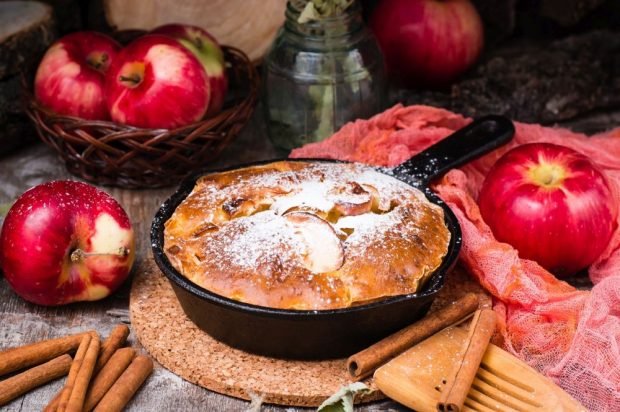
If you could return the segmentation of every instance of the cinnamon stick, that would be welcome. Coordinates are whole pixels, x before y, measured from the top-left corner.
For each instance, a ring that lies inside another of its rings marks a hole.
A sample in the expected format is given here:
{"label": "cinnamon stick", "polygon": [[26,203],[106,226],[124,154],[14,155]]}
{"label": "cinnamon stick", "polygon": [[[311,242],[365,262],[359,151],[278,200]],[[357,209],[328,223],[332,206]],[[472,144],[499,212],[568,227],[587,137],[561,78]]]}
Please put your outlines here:
{"label": "cinnamon stick", "polygon": [[468,336],[464,344],[462,360],[456,366],[446,381],[445,387],[441,390],[441,394],[437,409],[443,412],[459,412],[463,407],[466,398],[473,382],[496,326],[496,315],[492,309],[485,309],[476,312],[471,323]]}
{"label": "cinnamon stick", "polygon": [[127,404],[153,370],[153,362],[149,357],[141,355],[135,358],[128,367],[103,397],[94,410],[96,412],[120,412]]}
{"label": "cinnamon stick", "polygon": [[66,381],[56,405],[53,405],[54,400],[43,410],[46,412],[57,411],[61,411],[65,409],[67,404],[76,378],[89,346],[90,342],[93,338],[91,335],[85,335],[82,340],[74,358]]}
{"label": "cinnamon stick", "polygon": [[61,389],[42,411],[45,412],[55,412],[58,410],[59,402],[60,404],[60,399],[63,393],[63,390]]}
{"label": "cinnamon stick", "polygon": [[74,350],[79,346],[82,339],[85,334],[96,333],[93,331],[82,333],[43,341],[15,348],[10,349],[0,352],[0,376],[9,373],[32,366],[37,365]]}
{"label": "cinnamon stick", "polygon": [[[96,373],[104,366],[113,354],[115,350],[122,346],[125,342],[129,334],[129,328],[125,325],[122,324],[115,327],[110,334],[101,345],[100,353],[95,370]],[[43,412],[56,412],[60,404],[60,399],[64,390],[61,389],[45,408]]]}
{"label": "cinnamon stick", "polygon": [[116,351],[105,365],[92,381],[87,393],[83,410],[87,412],[91,411],[103,397],[110,388],[127,368],[135,357],[136,353],[134,349],[130,348],[121,348]]}
{"label": "cinnamon stick", "polygon": [[82,412],[87,390],[94,372],[97,361],[100,351],[100,342],[99,338],[92,338],[77,375],[66,407],[63,411],[70,412]]}
{"label": "cinnamon stick", "polygon": [[479,302],[477,295],[473,293],[468,293],[462,298],[452,304],[426,316],[426,317],[407,327],[387,337],[366,349],[351,356],[347,361],[347,367],[351,376],[359,380],[371,374],[379,367],[412,346],[441,330],[463,320],[478,308]]}
{"label": "cinnamon stick", "polygon": [[0,382],[0,406],[3,406],[19,396],[37,387],[67,374],[71,366],[72,360],[70,355],[66,354],[55,358],[47,362],[27,370],[17,375],[11,377]]}
{"label": "cinnamon stick", "polygon": [[110,334],[106,339],[101,346],[101,351],[97,363],[95,371],[100,371],[117,350],[125,343],[128,336],[130,332],[128,326],[123,324],[119,324],[112,330]]}

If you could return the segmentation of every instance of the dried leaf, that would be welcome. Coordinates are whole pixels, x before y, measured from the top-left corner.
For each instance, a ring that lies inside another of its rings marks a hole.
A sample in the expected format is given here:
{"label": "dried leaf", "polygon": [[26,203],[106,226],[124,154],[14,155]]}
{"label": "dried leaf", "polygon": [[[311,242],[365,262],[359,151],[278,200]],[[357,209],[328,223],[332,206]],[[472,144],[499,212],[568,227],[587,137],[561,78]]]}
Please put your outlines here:
{"label": "dried leaf", "polygon": [[365,383],[356,382],[341,388],[326,400],[318,407],[317,412],[353,412],[354,404],[354,397],[357,395],[367,394],[373,392]]}
{"label": "dried leaf", "polygon": [[263,403],[264,402],[264,398],[263,396],[258,394],[251,391],[249,391],[251,402],[247,409],[246,408],[245,412],[261,412]]}
{"label": "dried leaf", "polygon": [[298,23],[303,24],[312,21],[341,14],[352,4],[354,0],[310,0],[305,6],[298,19]]}
{"label": "dried leaf", "polygon": [[319,19],[319,15],[315,8],[314,3],[312,2],[308,2],[298,18],[298,23],[303,24],[304,24],[310,21],[317,20]]}

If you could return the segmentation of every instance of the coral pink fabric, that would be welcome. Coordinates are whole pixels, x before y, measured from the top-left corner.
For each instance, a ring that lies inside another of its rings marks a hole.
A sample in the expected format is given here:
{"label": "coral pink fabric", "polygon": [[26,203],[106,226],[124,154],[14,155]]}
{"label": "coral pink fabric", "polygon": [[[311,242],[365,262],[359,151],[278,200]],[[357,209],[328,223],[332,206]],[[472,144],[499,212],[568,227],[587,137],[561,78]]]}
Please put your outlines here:
{"label": "coral pink fabric", "polygon": [[[620,129],[590,137],[563,129],[516,123],[516,135],[511,143],[458,170],[452,170],[433,186],[455,213],[462,227],[463,245],[460,260],[494,298],[494,308],[500,320],[500,330],[505,348],[552,379],[592,411],[620,411],[620,229],[616,229],[608,248],[589,269],[589,274],[595,285],[591,291],[581,291],[557,279],[534,262],[519,258],[516,250],[507,244],[498,242],[482,218],[475,200],[486,172],[504,152],[517,145],[533,142],[550,142],[570,147],[590,157],[607,175],[620,205]],[[359,120],[348,124],[326,141],[307,145],[292,152],[290,157],[315,157],[332,158],[388,166],[396,165],[468,123],[469,119],[445,110],[426,106],[396,106],[368,120]]]}

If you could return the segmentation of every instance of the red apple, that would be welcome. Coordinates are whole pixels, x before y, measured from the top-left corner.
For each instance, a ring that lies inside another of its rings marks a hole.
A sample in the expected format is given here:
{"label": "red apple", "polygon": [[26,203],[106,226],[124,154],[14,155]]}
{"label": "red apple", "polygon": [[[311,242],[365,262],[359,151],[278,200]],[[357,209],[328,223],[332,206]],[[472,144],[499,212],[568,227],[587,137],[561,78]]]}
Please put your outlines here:
{"label": "red apple", "polygon": [[609,184],[602,172],[585,156],[571,149],[558,145],[537,143],[519,146],[503,155],[489,172],[483,183],[479,197],[480,213],[498,240],[509,243],[519,251],[520,257],[537,261],[543,267],[560,276],[572,274],[592,264],[608,245],[615,227],[617,208]]}
{"label": "red apple", "polygon": [[211,93],[211,101],[206,115],[212,115],[218,113],[222,108],[227,90],[228,82],[225,65],[224,55],[217,40],[209,33],[205,30],[197,26],[178,24],[168,24],[155,29],[150,33],[165,35],[172,37],[176,39],[196,56],[202,64],[209,78]]}
{"label": "red apple", "polygon": [[445,84],[453,80],[476,61],[483,47],[483,27],[478,12],[469,0],[382,0],[373,12],[370,19],[370,26],[377,38],[385,57],[388,74],[399,83],[411,87],[425,87]]}
{"label": "red apple", "polygon": [[105,81],[105,74],[121,47],[118,43],[106,35],[95,32],[78,32],[66,36],[57,41],[48,49],[39,65],[36,75],[34,91],[38,101],[58,114],[80,117],[86,119],[101,120],[110,118],[106,106],[104,89]]}
{"label": "red apple", "polygon": [[117,122],[145,128],[173,128],[183,126],[200,120],[205,114],[210,102],[210,89],[207,74],[198,59],[177,41],[167,36],[159,35],[147,35],[137,39],[120,51],[107,74],[106,81],[107,103],[112,120]]}
{"label": "red apple", "polygon": [[124,210],[111,196],[89,184],[73,181],[53,181],[35,187],[25,192],[10,209],[5,219],[0,236],[0,260],[4,274],[9,284],[18,295],[31,302],[43,305],[59,305],[72,302],[97,300],[107,296],[119,287],[128,276],[135,257],[134,235],[130,221]]}

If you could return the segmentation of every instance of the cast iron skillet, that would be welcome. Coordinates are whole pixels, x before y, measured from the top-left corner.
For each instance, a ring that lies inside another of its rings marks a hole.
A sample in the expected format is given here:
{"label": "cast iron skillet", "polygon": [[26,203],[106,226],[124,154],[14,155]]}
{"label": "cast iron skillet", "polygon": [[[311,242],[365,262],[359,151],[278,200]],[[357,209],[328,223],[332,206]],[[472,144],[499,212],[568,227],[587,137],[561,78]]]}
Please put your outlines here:
{"label": "cast iron skillet", "polygon": [[[443,209],[451,238],[446,256],[421,290],[413,294],[397,296],[368,304],[341,309],[312,311],[275,309],[238,302],[213,293],[191,282],[175,270],[164,253],[164,224],[171,216],[176,208],[193,189],[198,178],[206,174],[273,162],[262,162],[221,170],[200,173],[184,180],[177,191],[161,206],[152,223],[151,238],[155,262],[169,279],[186,315],[202,329],[218,340],[237,348],[263,355],[285,358],[308,359],[321,359],[348,356],[424,316],[444,282],[445,275],[453,268],[460,250],[461,234],[457,219],[448,206],[428,188],[432,179],[509,141],[514,133],[514,127],[508,119],[500,116],[488,116],[479,119],[393,169],[377,168],[379,172],[388,174],[423,191],[429,200]],[[292,159],[294,161],[335,162],[330,160],[308,159]]]}

